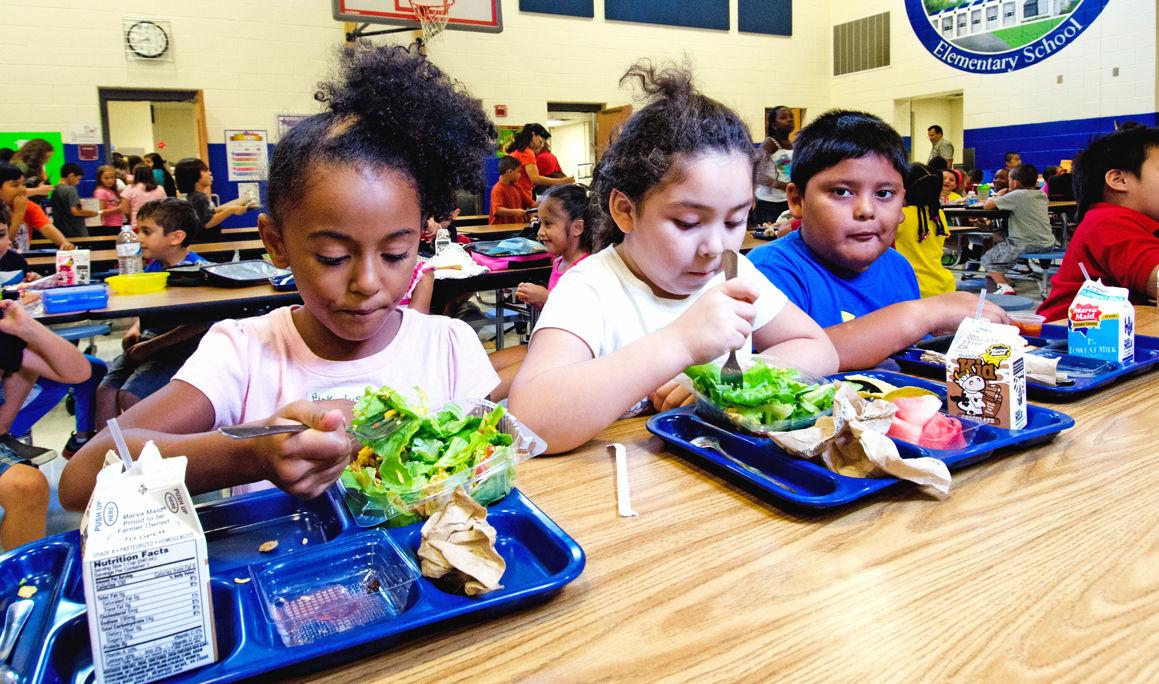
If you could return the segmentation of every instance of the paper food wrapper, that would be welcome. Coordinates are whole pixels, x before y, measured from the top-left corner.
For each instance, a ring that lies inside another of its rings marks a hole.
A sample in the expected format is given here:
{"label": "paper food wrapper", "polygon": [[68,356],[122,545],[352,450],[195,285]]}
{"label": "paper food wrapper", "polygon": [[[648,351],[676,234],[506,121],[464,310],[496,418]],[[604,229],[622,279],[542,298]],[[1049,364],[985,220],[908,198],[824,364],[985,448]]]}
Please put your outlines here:
{"label": "paper food wrapper", "polygon": [[893,440],[886,435],[897,408],[891,402],[879,399],[865,400],[852,385],[840,383],[834,398],[833,415],[820,418],[812,428],[769,434],[775,443],[790,453],[803,458],[817,458],[832,471],[850,477],[879,477],[885,474],[930,487],[942,497],[948,494],[951,478],[948,468],[942,461],[930,457],[902,458]]}
{"label": "paper food wrapper", "polygon": [[[1024,358],[1026,371],[1028,380],[1033,380],[1041,384],[1054,386],[1071,384],[1072,380],[1066,372],[1060,372],[1057,367],[1062,358],[1039,356],[1028,352]],[[946,355],[935,351],[925,350],[919,359],[924,362],[946,366]]]}
{"label": "paper food wrapper", "polygon": [[507,565],[495,548],[496,530],[486,522],[486,508],[477,503],[459,486],[443,509],[433,514],[424,524],[421,531],[421,541],[418,551],[422,575],[432,580],[442,588],[452,592],[475,596],[501,588],[499,583]]}

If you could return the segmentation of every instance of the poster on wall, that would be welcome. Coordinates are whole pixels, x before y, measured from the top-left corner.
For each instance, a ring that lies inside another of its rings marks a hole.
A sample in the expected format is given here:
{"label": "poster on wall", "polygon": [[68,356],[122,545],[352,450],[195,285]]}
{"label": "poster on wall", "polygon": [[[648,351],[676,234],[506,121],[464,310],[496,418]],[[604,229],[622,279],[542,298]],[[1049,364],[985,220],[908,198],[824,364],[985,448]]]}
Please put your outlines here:
{"label": "poster on wall", "polygon": [[957,0],[906,0],[907,17],[918,39],[933,56],[944,64],[966,72],[982,74],[1005,73],[1025,68],[1044,61],[1070,44],[1097,19],[1110,0],[976,0],[972,2]]}
{"label": "poster on wall", "polygon": [[277,140],[281,141],[290,130],[311,115],[305,114],[283,114],[277,116]]}
{"label": "poster on wall", "polygon": [[225,130],[225,136],[229,181],[264,181],[268,164],[267,132],[263,130]]}

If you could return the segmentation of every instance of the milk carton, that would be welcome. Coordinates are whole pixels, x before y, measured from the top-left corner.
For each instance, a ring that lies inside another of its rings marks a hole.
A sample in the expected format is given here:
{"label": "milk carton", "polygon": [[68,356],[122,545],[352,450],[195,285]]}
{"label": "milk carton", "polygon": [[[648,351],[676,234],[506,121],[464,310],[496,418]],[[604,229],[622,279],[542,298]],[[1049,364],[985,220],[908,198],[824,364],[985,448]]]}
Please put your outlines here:
{"label": "milk carton", "polygon": [[1099,281],[1087,280],[1077,293],[1068,310],[1068,350],[1069,354],[1121,363],[1130,363],[1134,357],[1134,308],[1129,301],[1129,291],[1125,288],[1106,286]]}
{"label": "milk carton", "polygon": [[1018,328],[971,318],[963,321],[959,327],[947,353],[947,413],[1006,429],[1020,429],[1026,426],[1026,386],[1024,357]]}
{"label": "milk carton", "polygon": [[55,257],[57,280],[57,286],[69,286],[89,283],[91,274],[91,251],[87,249],[79,249],[75,250],[57,250]]}
{"label": "milk carton", "polygon": [[131,470],[123,472],[120,461],[105,466],[100,472],[81,527],[84,536],[83,576],[96,682],[151,682],[217,661],[206,539],[184,481],[186,457],[163,458],[150,441]]}

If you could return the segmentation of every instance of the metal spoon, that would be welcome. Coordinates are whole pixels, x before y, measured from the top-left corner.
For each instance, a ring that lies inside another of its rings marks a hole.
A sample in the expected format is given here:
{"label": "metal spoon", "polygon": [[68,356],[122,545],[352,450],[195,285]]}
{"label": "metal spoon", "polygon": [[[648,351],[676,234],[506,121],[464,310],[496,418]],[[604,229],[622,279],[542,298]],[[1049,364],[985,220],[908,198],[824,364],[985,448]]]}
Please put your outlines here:
{"label": "metal spoon", "polygon": [[16,643],[18,637],[36,605],[31,599],[21,599],[10,604],[7,609],[3,631],[0,635],[0,664],[0,682],[14,682],[19,680],[19,676],[12,668],[7,665],[7,661]]}
{"label": "metal spoon", "polygon": [[727,452],[716,438],[702,435],[690,440],[690,444],[699,448],[712,450],[732,463],[791,493],[799,493],[796,489],[761,470],[738,459]]}

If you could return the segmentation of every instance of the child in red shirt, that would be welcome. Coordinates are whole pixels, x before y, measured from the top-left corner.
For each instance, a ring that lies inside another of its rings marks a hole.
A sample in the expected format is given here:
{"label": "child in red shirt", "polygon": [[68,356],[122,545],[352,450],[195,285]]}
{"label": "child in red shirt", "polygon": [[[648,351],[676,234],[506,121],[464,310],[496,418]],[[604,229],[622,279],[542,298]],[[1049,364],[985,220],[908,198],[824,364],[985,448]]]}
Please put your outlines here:
{"label": "child in red shirt", "polygon": [[520,161],[511,155],[500,158],[499,163],[499,181],[492,187],[489,223],[494,224],[524,223],[526,218],[526,209],[533,206],[530,201],[517,185],[520,178]]}
{"label": "child in red shirt", "polygon": [[1079,265],[1083,264],[1093,279],[1101,279],[1106,285],[1129,288],[1133,302],[1142,302],[1155,298],[1159,268],[1159,127],[1132,126],[1095,140],[1076,159],[1073,172],[1080,221],[1058,272],[1053,278],[1051,292],[1037,311],[1049,321],[1066,318],[1069,305],[1084,281]]}

